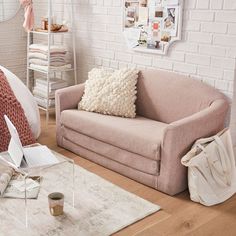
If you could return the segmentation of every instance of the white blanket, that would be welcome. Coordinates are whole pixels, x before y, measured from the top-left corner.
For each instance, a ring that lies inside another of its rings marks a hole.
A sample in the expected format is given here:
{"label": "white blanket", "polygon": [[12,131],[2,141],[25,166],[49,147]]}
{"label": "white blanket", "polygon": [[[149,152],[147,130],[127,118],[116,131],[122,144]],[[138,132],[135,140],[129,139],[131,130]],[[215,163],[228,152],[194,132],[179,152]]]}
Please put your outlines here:
{"label": "white blanket", "polygon": [[[63,66],[67,64],[69,64],[65,62],[65,59],[59,58],[53,58],[51,59],[50,60],[51,63],[49,64],[52,66]],[[34,64],[44,66],[48,66],[48,60],[39,59],[35,58],[31,58],[29,61],[30,65],[31,63]]]}
{"label": "white blanket", "polygon": [[[38,52],[30,52],[29,54],[29,58],[32,59],[32,58],[39,59],[47,60],[48,59],[48,55],[46,54],[45,54]],[[51,61],[52,60],[55,58],[60,59],[64,59],[65,61],[65,54],[59,53],[54,53],[56,54],[51,54],[50,57]]]}
{"label": "white blanket", "polygon": [[[29,48],[31,50],[39,50],[47,53],[48,51],[48,45],[44,44],[31,44]],[[65,47],[57,45],[50,45],[50,53],[58,52],[61,53],[68,51],[65,48]]]}
{"label": "white blanket", "polygon": [[[71,69],[72,68],[71,64],[67,64],[63,66],[50,66],[51,71],[52,70],[59,71],[63,71],[67,69]],[[48,66],[44,66],[35,64],[30,64],[30,68],[43,71],[47,72],[48,70]]]}

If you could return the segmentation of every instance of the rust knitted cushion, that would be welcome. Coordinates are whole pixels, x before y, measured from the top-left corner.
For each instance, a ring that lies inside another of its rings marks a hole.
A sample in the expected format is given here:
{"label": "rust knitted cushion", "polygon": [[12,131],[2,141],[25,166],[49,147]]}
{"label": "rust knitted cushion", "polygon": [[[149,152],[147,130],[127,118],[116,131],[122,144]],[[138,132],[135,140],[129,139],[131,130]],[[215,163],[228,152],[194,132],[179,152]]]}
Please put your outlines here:
{"label": "rust knitted cushion", "polygon": [[6,114],[15,126],[18,132],[23,146],[35,143],[35,140],[33,136],[29,125],[23,109],[14,94],[2,70],[0,70],[0,152],[5,151],[9,148],[8,147],[10,140],[10,134],[4,119],[4,115]]}

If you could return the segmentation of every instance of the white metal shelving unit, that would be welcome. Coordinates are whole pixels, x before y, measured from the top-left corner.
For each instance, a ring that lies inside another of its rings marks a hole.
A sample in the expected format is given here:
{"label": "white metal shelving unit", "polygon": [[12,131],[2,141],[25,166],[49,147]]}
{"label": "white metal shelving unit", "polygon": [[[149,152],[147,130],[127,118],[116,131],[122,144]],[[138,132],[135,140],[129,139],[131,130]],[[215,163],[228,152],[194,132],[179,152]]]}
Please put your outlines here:
{"label": "white metal shelving unit", "polygon": [[[73,71],[74,73],[74,83],[77,84],[77,71],[76,50],[75,38],[74,25],[74,17],[73,0],[67,0],[66,2],[70,4],[71,6],[70,23],[71,27],[68,32],[53,32],[51,31],[51,27],[48,27],[48,32],[30,31],[28,32],[27,43],[27,86],[30,90],[31,88],[31,80],[35,80],[30,75],[30,71],[33,71],[41,73],[46,74],[47,80],[47,100],[46,107],[39,105],[40,109],[45,111],[46,113],[46,118],[48,124],[49,116],[50,112],[55,111],[55,106],[53,107],[49,106],[49,99],[50,101],[49,95],[50,91],[49,90],[50,79],[56,77],[56,73],[61,73],[61,78],[63,77],[63,73]],[[59,37],[67,34],[70,34],[71,36],[73,50],[72,54],[73,54],[71,59],[73,58],[72,68],[70,69],[59,70],[53,69],[50,67],[51,63],[51,56],[50,51],[51,45],[54,45],[54,37]],[[47,37],[48,49],[48,70],[46,71],[33,68],[30,67],[29,58],[29,48],[30,46],[33,42],[34,35],[42,35]],[[52,1],[54,0],[48,0],[48,25],[51,26],[52,20]]]}

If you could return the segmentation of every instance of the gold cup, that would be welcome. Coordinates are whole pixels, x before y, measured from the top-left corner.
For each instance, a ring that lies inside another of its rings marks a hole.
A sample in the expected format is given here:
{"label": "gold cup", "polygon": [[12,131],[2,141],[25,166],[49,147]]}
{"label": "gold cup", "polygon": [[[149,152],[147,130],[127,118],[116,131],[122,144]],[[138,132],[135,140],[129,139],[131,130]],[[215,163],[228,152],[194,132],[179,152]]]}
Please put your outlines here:
{"label": "gold cup", "polygon": [[49,209],[52,216],[59,216],[63,214],[64,202],[64,196],[63,194],[58,192],[53,192],[55,193],[52,193],[48,195]]}

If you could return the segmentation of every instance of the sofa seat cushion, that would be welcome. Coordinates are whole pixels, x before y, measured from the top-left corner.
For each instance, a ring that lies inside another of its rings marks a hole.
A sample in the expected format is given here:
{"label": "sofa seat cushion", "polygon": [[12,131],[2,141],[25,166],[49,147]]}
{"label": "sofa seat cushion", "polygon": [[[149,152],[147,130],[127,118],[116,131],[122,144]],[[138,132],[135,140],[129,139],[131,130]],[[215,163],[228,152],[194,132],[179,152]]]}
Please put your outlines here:
{"label": "sofa seat cushion", "polygon": [[78,148],[82,147],[88,150],[98,154],[110,160],[112,160],[121,164],[137,170],[148,174],[155,175],[159,174],[159,167],[160,161],[150,159],[126,150],[119,148],[107,143],[98,140],[87,136],[78,132],[62,126],[62,132],[63,140],[62,138],[63,146],[66,141],[70,141],[78,146]]}
{"label": "sofa seat cushion", "polygon": [[120,148],[140,155],[149,158],[153,160],[160,160],[160,150],[161,142],[163,138],[164,131],[167,126],[167,124],[155,121],[138,116],[133,119],[110,116],[89,112],[71,109],[63,111],[61,115],[61,125],[88,136],[107,143]]}

